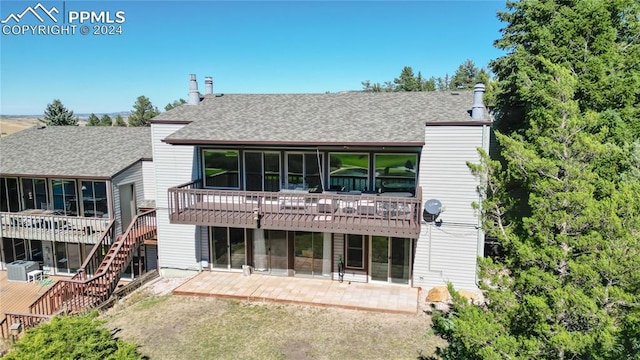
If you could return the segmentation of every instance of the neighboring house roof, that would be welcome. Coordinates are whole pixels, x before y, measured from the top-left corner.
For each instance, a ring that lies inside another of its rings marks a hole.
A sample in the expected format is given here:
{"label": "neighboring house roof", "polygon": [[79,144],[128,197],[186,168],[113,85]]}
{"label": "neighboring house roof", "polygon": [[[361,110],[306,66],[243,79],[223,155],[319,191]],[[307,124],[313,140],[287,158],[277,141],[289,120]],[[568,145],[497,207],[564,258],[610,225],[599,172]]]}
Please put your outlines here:
{"label": "neighboring house roof", "polygon": [[473,99],[473,91],[462,91],[457,93],[443,92],[396,92],[388,93],[354,92],[319,94],[256,94],[208,95],[197,105],[183,105],[155,117],[152,122],[159,123],[166,122],[171,123],[190,122],[185,127],[167,137],[164,141],[173,144],[314,144],[411,146],[424,144],[424,126],[428,123],[468,123],[472,121],[469,112]]}
{"label": "neighboring house roof", "polygon": [[133,128],[123,127],[77,126],[52,126],[44,128],[31,128],[0,138],[0,174],[4,176],[9,175],[31,175],[57,177],[66,177],[110,178],[140,160],[152,158],[152,146],[150,128],[146,127]]}

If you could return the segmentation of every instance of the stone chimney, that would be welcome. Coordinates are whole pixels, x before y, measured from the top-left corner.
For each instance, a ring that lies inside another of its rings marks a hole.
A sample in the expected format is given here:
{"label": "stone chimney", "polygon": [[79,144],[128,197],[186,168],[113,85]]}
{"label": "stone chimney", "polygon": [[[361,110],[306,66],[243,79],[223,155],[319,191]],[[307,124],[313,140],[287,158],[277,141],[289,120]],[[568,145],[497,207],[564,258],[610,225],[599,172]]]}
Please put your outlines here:
{"label": "stone chimney", "polygon": [[205,77],[205,95],[212,95],[213,93],[213,81],[212,77],[208,76],[209,77]]}
{"label": "stone chimney", "polygon": [[188,99],[188,104],[191,105],[198,105],[200,101],[200,96],[197,83],[196,76],[195,74],[190,74],[189,92]]}
{"label": "stone chimney", "polygon": [[483,101],[483,97],[485,90],[485,85],[481,83],[474,85],[474,94],[472,107],[471,114],[471,118],[474,120],[484,120],[484,111],[485,107]]}

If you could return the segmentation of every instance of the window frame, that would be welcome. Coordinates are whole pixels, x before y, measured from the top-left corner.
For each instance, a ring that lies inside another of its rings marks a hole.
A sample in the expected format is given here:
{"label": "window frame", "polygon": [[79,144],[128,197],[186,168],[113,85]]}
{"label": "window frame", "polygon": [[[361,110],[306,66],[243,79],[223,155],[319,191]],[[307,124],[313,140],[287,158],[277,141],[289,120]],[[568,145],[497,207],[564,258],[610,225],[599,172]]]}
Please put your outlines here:
{"label": "window frame", "polygon": [[[202,149],[200,153],[201,155],[201,159],[203,186],[204,188],[223,189],[239,190],[242,184],[241,173],[241,159],[243,155],[239,149],[210,149]],[[216,186],[207,184],[207,175],[206,158],[205,154],[206,152],[223,153],[236,152],[236,186]]]}
{"label": "window frame", "polygon": [[[366,254],[367,247],[366,245],[368,237],[367,235],[353,234],[348,234],[345,238],[344,248],[345,258],[344,256],[345,262],[345,268],[347,269],[362,270],[366,270]],[[356,266],[350,265],[350,258],[349,254],[351,253],[348,251],[353,249],[359,249],[361,254],[360,262],[361,260],[361,266]],[[350,246],[350,241],[353,236],[358,236],[361,242],[361,246],[359,247]]]}

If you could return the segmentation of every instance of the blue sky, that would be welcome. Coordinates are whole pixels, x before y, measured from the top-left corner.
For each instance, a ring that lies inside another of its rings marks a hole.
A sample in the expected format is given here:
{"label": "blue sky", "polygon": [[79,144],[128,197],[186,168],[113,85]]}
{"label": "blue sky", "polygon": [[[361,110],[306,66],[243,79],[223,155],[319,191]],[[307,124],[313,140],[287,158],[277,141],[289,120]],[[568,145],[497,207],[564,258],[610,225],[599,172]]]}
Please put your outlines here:
{"label": "blue sky", "polygon": [[[0,115],[41,115],[52,99],[60,99],[66,107],[78,113],[105,113],[131,110],[137,97],[145,94],[161,111],[167,103],[180,98],[187,98],[189,73],[196,73],[200,91],[204,93],[204,76],[213,76],[215,93],[317,93],[362,89],[361,81],[384,82],[397,77],[404,66],[410,66],[425,77],[451,75],[462,62],[470,58],[479,67],[504,54],[492,46],[504,24],[497,20],[496,12],[504,9],[504,1],[356,1],[352,2],[300,1],[273,2],[269,1],[107,1],[39,1],[47,10],[56,7],[59,11],[57,24],[46,18],[43,24],[31,14],[26,14],[18,25],[12,18],[4,23],[0,40]],[[1,20],[37,5],[37,0],[1,1],[0,16]],[[32,34],[31,30],[22,31],[22,25],[43,25],[47,27],[76,25],[75,34],[52,35]],[[69,21],[71,11],[110,15],[92,22]],[[94,30],[117,30],[119,25],[123,34],[95,35]],[[123,11],[124,23],[115,23],[117,11]],[[89,26],[90,34],[80,34],[82,24]]]}

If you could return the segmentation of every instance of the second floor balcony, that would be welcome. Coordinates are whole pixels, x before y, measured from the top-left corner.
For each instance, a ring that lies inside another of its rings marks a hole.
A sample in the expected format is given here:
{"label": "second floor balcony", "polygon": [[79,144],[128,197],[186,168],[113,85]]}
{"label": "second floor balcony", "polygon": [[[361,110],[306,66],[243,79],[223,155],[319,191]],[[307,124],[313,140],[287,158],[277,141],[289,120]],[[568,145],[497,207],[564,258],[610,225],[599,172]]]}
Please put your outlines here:
{"label": "second floor balcony", "polygon": [[203,189],[201,179],[169,189],[168,193],[170,222],[178,224],[186,224],[206,226],[225,226],[234,227],[365,234],[416,238],[420,232],[421,210],[421,188],[416,188],[414,192],[391,192],[376,194],[362,194],[358,192],[334,192],[328,191],[317,193],[299,189],[284,189],[277,192]]}

